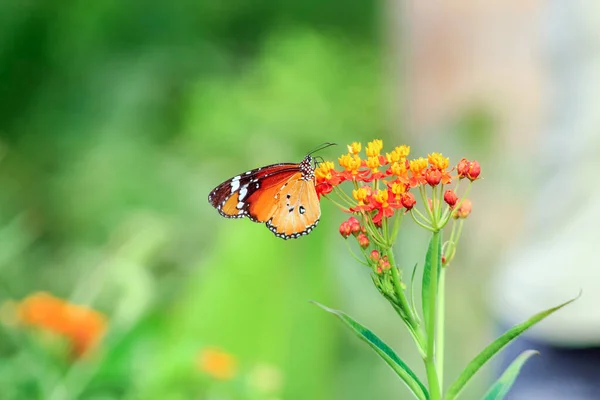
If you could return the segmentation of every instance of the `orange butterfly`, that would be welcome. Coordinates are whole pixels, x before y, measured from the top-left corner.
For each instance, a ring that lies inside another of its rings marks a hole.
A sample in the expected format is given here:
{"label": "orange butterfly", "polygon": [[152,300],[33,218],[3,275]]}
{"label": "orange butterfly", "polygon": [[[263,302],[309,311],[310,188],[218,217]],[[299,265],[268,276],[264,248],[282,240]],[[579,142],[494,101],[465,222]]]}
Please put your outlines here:
{"label": "orange butterfly", "polygon": [[208,196],[209,203],[218,210],[221,215],[227,218],[237,218],[248,217],[255,222],[264,223],[278,237],[283,239],[298,238],[311,232],[318,223],[321,214],[319,198],[315,189],[314,158],[309,154],[335,144],[331,143],[325,143],[311,152],[299,163],[282,163],[267,166],[248,171],[231,178],[217,186]]}

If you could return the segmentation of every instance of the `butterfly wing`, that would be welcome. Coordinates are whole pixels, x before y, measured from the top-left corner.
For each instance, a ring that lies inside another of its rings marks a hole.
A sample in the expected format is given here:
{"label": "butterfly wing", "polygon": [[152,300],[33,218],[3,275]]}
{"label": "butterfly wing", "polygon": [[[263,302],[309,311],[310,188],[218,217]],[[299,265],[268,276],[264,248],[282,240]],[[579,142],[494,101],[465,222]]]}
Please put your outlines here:
{"label": "butterfly wing", "polygon": [[[231,178],[217,186],[208,196],[209,203],[223,216],[227,218],[240,218],[248,216],[256,222],[264,222],[269,219],[264,217],[268,212],[270,202],[274,205],[274,201],[266,201],[268,198],[267,193],[272,193],[279,182],[286,180],[298,172],[298,168],[297,164],[286,163],[284,164],[276,164],[251,170]],[[261,218],[254,218],[255,214],[250,214],[249,209],[252,203],[259,198],[263,198],[263,203],[264,208],[260,214]]]}
{"label": "butterfly wing", "polygon": [[269,229],[278,237],[285,239],[293,238],[297,238],[310,233],[318,223],[321,213],[319,200],[315,190],[314,182],[311,180],[298,179],[294,180],[290,180],[289,184],[282,188],[278,194],[278,204],[272,216],[266,224]]}

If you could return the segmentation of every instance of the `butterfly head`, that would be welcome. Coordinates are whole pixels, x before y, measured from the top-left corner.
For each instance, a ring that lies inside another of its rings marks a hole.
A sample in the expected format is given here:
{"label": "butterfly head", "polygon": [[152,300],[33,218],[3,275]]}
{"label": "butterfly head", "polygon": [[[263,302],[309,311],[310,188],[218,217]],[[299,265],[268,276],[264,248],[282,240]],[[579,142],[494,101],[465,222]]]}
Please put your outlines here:
{"label": "butterfly head", "polygon": [[302,161],[299,165],[300,173],[301,171],[303,180],[314,180],[315,177],[314,172],[314,166],[315,160],[313,156],[307,155]]}

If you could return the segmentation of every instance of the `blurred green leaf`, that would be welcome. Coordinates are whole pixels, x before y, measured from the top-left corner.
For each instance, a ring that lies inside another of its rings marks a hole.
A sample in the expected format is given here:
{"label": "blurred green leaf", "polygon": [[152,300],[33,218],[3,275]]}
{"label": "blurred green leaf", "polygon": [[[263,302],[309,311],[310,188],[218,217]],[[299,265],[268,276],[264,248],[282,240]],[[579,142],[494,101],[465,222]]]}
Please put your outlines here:
{"label": "blurred green leaf", "polygon": [[519,355],[504,372],[500,378],[495,382],[485,395],[484,400],[502,400],[509,391],[519,374],[522,367],[531,356],[539,354],[536,350],[526,350]]}
{"label": "blurred green leaf", "polygon": [[355,334],[369,345],[397,374],[406,384],[415,396],[420,399],[429,399],[429,394],[426,388],[416,375],[400,358],[390,347],[371,331],[353,319],[343,312],[338,310],[332,309],[314,301],[312,302],[326,311],[335,315],[350,328]]}
{"label": "blurred green leaf", "polygon": [[446,400],[451,400],[457,397],[465,386],[480,368],[486,363],[504,347],[528,329],[548,316],[579,298],[580,294],[577,297],[570,300],[557,306],[538,313],[526,321],[520,324],[514,326],[491,343],[470,362],[457,379],[450,387],[446,395]]}
{"label": "blurred green leaf", "polygon": [[[441,246],[438,245],[436,250],[434,247],[434,236],[432,236],[429,243],[424,266],[422,281],[422,293],[421,291],[422,300],[423,320],[426,325],[429,320],[430,300],[430,293],[432,284],[431,277],[432,261],[433,257],[437,257],[438,261],[438,272],[435,276],[439,276],[439,269],[441,265]],[[436,282],[435,288],[437,288],[437,284]]]}

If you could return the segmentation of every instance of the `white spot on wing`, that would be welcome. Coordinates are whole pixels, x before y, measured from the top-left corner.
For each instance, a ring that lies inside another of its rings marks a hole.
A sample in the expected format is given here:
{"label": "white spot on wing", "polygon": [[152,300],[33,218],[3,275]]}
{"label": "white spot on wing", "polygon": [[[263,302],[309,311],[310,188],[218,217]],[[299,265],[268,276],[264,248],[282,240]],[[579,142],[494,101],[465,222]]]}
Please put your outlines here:
{"label": "white spot on wing", "polygon": [[240,180],[240,176],[235,176],[231,181],[231,193],[233,193],[239,189],[240,185],[239,180]]}
{"label": "white spot on wing", "polygon": [[236,207],[236,208],[241,209],[243,208],[244,204],[244,202],[239,201]]}
{"label": "white spot on wing", "polygon": [[247,184],[240,189],[239,196],[239,200],[243,200],[247,193]]}

